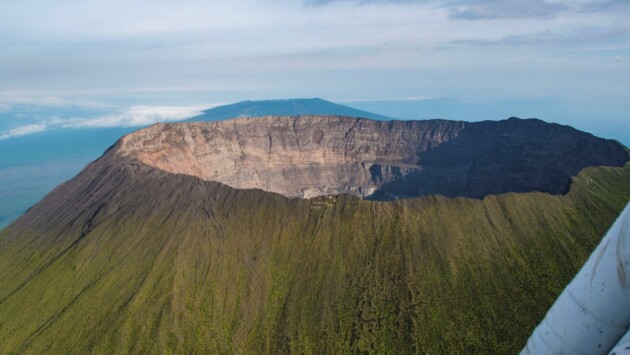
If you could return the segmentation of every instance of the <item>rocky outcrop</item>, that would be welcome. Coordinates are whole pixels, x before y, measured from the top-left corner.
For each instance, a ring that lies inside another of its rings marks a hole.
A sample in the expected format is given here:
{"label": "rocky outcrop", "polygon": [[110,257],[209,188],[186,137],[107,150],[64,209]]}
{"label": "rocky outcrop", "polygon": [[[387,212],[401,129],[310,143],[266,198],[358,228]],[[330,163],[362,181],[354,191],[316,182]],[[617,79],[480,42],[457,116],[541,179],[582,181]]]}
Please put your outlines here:
{"label": "rocky outcrop", "polygon": [[[434,121],[376,121],[343,117],[303,116],[299,117],[273,117],[236,119],[231,121],[176,124],[159,124],[132,134],[122,139],[117,152],[126,156],[132,156],[147,164],[169,172],[193,175],[209,181],[217,181],[239,189],[257,188],[293,197],[303,197],[307,198],[323,195],[350,193],[362,196],[369,196],[384,183],[390,182],[403,175],[399,172],[418,167],[413,166],[419,157],[418,153],[429,150],[457,136],[464,126],[464,122]],[[376,172],[375,166],[386,167]],[[400,173],[391,173],[394,169]]]}
{"label": "rocky outcrop", "polygon": [[434,194],[453,196],[482,197],[492,193],[538,191],[560,194],[568,190],[572,176],[585,167],[597,165],[624,165],[628,156],[621,145],[567,127],[534,120],[509,119],[504,121],[471,123],[441,120],[413,121],[382,121],[332,116],[284,117],[243,118],[226,121],[160,124],[138,131],[123,138],[114,149],[116,154],[137,159],[146,164],[168,172],[195,176],[208,181],[217,181],[238,189],[260,189],[292,197],[311,198],[316,196],[349,193],[362,197],[385,200]]}

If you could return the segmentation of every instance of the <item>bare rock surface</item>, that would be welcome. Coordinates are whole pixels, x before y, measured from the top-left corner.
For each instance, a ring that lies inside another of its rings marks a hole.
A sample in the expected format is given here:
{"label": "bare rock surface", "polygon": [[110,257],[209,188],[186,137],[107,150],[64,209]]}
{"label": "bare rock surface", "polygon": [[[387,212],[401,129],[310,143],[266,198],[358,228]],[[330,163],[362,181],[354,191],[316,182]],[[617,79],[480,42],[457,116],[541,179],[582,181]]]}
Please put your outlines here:
{"label": "bare rock surface", "polygon": [[501,121],[468,122],[440,120],[406,121],[384,121],[334,116],[277,117],[242,118],[225,121],[158,124],[123,137],[109,153],[134,159],[167,172],[195,176],[204,180],[219,182],[238,189],[261,189],[290,197],[311,198],[316,196],[349,193],[365,198],[386,200],[435,194],[481,198],[493,193],[540,191],[559,195],[568,191],[572,177],[585,167],[602,165],[623,166],[628,158],[625,149],[616,142],[595,137],[570,127],[533,120],[510,119]]}

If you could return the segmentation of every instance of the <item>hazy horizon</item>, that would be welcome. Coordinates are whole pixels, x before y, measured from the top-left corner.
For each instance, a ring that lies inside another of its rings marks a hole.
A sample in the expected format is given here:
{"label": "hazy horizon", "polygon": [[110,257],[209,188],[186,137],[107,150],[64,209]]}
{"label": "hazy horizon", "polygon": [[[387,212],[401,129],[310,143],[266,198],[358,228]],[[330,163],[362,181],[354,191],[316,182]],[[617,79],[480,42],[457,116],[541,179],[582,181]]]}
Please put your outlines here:
{"label": "hazy horizon", "polygon": [[[559,100],[545,99],[520,99],[485,101],[463,101],[451,98],[409,98],[388,98],[377,100],[330,100],[333,102],[397,119],[432,119],[436,118],[468,121],[491,120],[499,120],[511,117],[536,118],[551,122],[569,125],[604,138],[615,139],[630,147],[630,125],[626,123],[625,112],[616,115],[606,116],[583,110],[578,110]],[[179,121],[200,115],[206,110],[223,105],[219,103],[178,105],[176,99],[165,97],[158,100],[154,99],[134,102],[120,102],[112,101],[81,106],[64,102],[42,105],[22,99],[0,111],[0,141],[18,139],[31,135],[52,130],[70,130],[74,134],[81,134],[81,129],[120,127],[139,128],[157,122]],[[242,98],[225,104],[249,100],[249,98]],[[296,99],[297,98],[268,98],[272,100]]]}
{"label": "hazy horizon", "polygon": [[66,0],[32,0],[0,3],[0,129],[0,139],[37,132],[56,127],[139,126],[161,120],[178,120],[217,105],[239,101],[304,97],[320,97],[336,102],[391,112],[393,103],[398,102],[408,110],[411,102],[444,98],[471,112],[433,106],[411,118],[477,119],[484,113],[492,113],[488,119],[506,118],[494,115],[534,117],[575,126],[602,136],[630,136],[629,118],[630,106],[630,2],[617,0],[406,0],[239,0],[226,3],[191,0],[176,2],[139,0],[77,3]]}

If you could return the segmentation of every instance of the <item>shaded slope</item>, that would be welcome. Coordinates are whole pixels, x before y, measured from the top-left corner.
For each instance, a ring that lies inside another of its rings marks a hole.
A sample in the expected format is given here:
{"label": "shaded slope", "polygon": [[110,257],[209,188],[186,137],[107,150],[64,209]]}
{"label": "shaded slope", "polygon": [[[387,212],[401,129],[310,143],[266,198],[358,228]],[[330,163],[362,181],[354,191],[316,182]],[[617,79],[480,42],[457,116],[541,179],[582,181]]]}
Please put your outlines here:
{"label": "shaded slope", "polygon": [[616,141],[599,138],[568,126],[548,123],[537,119],[520,119],[515,117],[501,121],[485,121],[468,123],[457,136],[433,148],[419,154],[417,163],[422,169],[381,186],[370,198],[375,199],[397,198],[401,196],[411,197],[438,194],[452,197],[461,196],[480,198],[491,194],[538,191],[554,194],[564,194],[569,190],[571,178],[584,168],[594,166],[624,166],[628,160],[627,150]]}
{"label": "shaded slope", "polygon": [[215,121],[241,117],[280,116],[319,115],[332,115],[356,117],[368,118],[380,120],[386,120],[392,118],[370,112],[357,109],[347,106],[338,104],[318,98],[310,99],[292,99],[270,100],[251,101],[249,100],[221,106],[204,111],[203,115],[192,118],[186,121]]}
{"label": "shaded slope", "polygon": [[392,202],[365,201],[348,196],[310,200],[292,199],[258,190],[237,190],[190,176],[172,174],[109,153],[72,180],[62,185],[0,234],[0,352],[22,352],[245,352],[411,352],[516,352],[553,301],[581,264],[630,197],[630,168],[590,168],[575,178],[570,192],[562,197],[539,193],[493,195],[481,200],[432,197]]}

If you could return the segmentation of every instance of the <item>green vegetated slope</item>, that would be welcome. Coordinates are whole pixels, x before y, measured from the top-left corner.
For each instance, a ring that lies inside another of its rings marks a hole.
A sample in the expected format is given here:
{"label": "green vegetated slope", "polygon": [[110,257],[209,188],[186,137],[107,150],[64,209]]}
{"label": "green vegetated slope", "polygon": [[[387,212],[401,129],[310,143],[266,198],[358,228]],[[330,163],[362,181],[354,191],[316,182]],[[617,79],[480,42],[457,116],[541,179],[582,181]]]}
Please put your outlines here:
{"label": "green vegetated slope", "polygon": [[588,168],[575,178],[569,194],[561,196],[533,193],[492,195],[483,199],[429,197],[391,202],[364,201],[350,196],[309,200],[291,199],[257,190],[239,190],[187,176],[170,174],[138,164],[112,164],[101,159],[72,181],[61,186],[12,225],[0,233],[0,353],[332,353],[514,353],[524,345],[529,334],[602,237],[630,197],[630,168]]}

